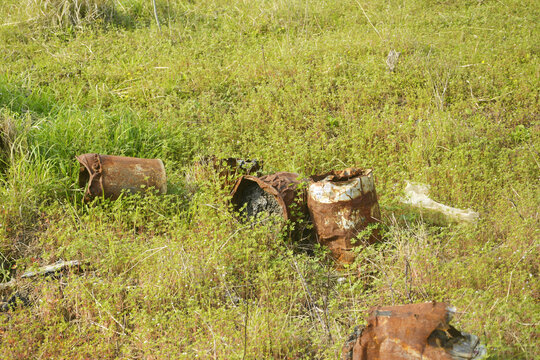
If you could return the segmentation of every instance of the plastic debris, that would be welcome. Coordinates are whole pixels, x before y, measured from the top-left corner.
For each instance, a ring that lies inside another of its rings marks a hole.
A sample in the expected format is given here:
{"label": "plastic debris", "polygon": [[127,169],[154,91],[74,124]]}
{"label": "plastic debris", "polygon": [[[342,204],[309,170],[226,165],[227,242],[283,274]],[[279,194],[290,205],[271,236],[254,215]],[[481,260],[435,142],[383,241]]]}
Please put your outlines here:
{"label": "plastic debris", "polygon": [[404,203],[415,207],[432,211],[442,214],[449,218],[460,221],[469,222],[476,222],[479,218],[479,213],[476,212],[470,209],[463,210],[458,208],[451,207],[432,200],[429,196],[429,186],[427,185],[406,181],[405,193],[406,197],[401,201]]}
{"label": "plastic debris", "polygon": [[396,51],[392,49],[388,54],[386,61],[386,63],[390,72],[393,72],[398,62],[399,57],[401,54],[401,52],[396,52]]}

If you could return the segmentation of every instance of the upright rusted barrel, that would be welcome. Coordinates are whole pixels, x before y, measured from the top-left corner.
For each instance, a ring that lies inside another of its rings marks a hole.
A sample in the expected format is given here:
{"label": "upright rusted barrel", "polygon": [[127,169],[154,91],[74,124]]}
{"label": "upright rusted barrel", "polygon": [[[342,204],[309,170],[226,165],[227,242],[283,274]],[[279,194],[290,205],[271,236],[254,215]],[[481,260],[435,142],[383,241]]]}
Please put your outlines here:
{"label": "upright rusted barrel", "polygon": [[80,164],[79,183],[80,187],[86,187],[85,196],[85,200],[103,196],[112,199],[117,199],[124,190],[133,193],[152,188],[162,194],[167,193],[167,183],[165,170],[163,162],[159,159],[145,159],[119,156],[103,155],[95,154],[84,154],[76,157]]}
{"label": "upright rusted barrel", "polygon": [[[352,240],[370,224],[378,222],[380,218],[380,212],[375,189],[372,171],[353,168],[310,177],[312,181],[308,188],[307,204],[319,243],[328,247],[336,260],[342,264],[351,263],[354,259],[354,254],[351,250],[354,246]],[[376,236],[371,236],[369,242],[376,242]]]}

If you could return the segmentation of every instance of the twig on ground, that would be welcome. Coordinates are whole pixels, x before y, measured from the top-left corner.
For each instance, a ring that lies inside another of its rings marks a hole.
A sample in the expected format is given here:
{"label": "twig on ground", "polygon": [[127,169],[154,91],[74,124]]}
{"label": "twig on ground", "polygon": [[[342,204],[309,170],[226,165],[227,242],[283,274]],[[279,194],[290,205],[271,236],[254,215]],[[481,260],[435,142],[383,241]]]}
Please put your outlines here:
{"label": "twig on ground", "polygon": [[305,279],[301,273],[297,263],[293,258],[293,261],[294,267],[300,279],[305,292],[308,297],[308,301],[311,312],[316,314],[316,316],[323,329],[326,331],[328,329],[324,321],[321,317],[319,313],[320,309],[315,306],[314,302],[313,297],[311,292]]}
{"label": "twig on ground", "polygon": [[131,270],[135,267],[140,263],[144,261],[152,256],[156,254],[160,251],[166,248],[168,248],[168,246],[163,246],[163,247],[151,249],[149,249],[143,252],[141,255],[148,252],[153,251],[151,254],[142,259],[138,261],[133,265],[122,273],[121,272],[120,276],[125,274]]}
{"label": "twig on ground", "polygon": [[23,278],[27,278],[44,275],[47,275],[59,272],[65,269],[70,268],[82,266],[84,263],[78,260],[66,261],[61,260],[56,263],[51,265],[44,266],[35,271],[29,271],[24,273],[21,277]]}
{"label": "twig on ground", "polygon": [[[87,292],[93,299],[98,306],[109,315],[109,317],[124,331],[121,333],[115,331],[115,333],[119,333],[118,334],[123,336],[127,335],[125,331],[125,327],[108,311],[104,308],[102,304],[97,300],[93,293],[87,289],[85,289]],[[91,319],[90,322],[92,322]]]}
{"label": "twig on ground", "polygon": [[357,0],[356,0],[357,4],[358,4],[367,20],[372,27],[375,31],[381,40],[383,40],[383,38],[379,32],[373,24],[368,16],[360,2]]}
{"label": "twig on ground", "polygon": [[13,289],[15,286],[16,288],[16,283],[14,279],[11,280],[7,282],[1,283],[0,284],[0,292],[4,290]]}

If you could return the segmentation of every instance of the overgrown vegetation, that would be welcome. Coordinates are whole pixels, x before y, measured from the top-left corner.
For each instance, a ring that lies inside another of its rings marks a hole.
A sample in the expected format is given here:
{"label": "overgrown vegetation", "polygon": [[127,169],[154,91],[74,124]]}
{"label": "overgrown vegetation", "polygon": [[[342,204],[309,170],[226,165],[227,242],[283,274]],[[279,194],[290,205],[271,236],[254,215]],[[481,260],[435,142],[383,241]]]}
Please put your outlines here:
{"label": "overgrown vegetation", "polygon": [[[540,196],[539,49],[539,7],[536,1],[463,1],[459,2],[397,1],[204,1],[156,0],[162,31],[156,27],[151,1],[43,0],[0,2],[0,281],[18,277],[26,269],[61,259],[90,261],[93,270],[80,275],[72,274],[59,281],[45,279],[25,284],[32,305],[0,314],[0,359],[56,358],[236,359],[274,358],[335,359],[352,327],[362,323],[370,306],[437,300],[446,301],[459,308],[455,327],[479,335],[494,359],[532,359],[539,356],[539,202]],[[358,248],[358,261],[350,268],[338,272],[317,245],[308,251],[286,236],[276,238],[270,225],[250,227],[235,220],[216,175],[194,186],[184,178],[195,158],[208,154],[264,159],[266,171],[294,171],[304,175],[351,166],[374,168],[386,235],[383,243]],[[171,189],[167,196],[127,196],[118,201],[83,204],[74,155],[91,152],[164,159]],[[481,212],[477,225],[432,223],[398,203],[405,179],[430,184],[432,197],[446,204]],[[385,61],[390,49],[402,52],[393,72],[388,71]]]}
{"label": "overgrown vegetation", "polygon": [[46,21],[50,21],[52,25],[66,26],[70,25],[75,26],[80,26],[85,24],[91,24],[97,21],[103,21],[112,20],[114,12],[114,2],[109,0],[30,0],[28,5],[32,8],[37,8],[41,13],[41,18]]}

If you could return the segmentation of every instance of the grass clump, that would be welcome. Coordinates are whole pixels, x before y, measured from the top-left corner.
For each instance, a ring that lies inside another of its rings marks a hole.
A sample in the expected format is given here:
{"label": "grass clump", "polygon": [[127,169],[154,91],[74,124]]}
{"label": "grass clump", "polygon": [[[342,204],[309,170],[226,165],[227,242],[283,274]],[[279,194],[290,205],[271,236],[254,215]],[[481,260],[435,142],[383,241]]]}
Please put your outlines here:
{"label": "grass clump", "polygon": [[10,161],[12,149],[15,142],[16,135],[16,131],[14,121],[6,109],[0,115],[0,172],[4,172]]}
{"label": "grass clump", "polygon": [[114,18],[115,12],[114,2],[110,0],[29,0],[29,7],[35,7],[39,12],[40,21],[48,22],[52,25],[57,26],[73,26],[77,27],[101,21],[106,23],[110,21]]}

